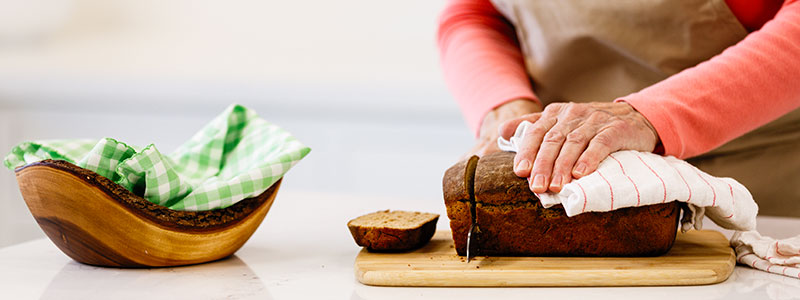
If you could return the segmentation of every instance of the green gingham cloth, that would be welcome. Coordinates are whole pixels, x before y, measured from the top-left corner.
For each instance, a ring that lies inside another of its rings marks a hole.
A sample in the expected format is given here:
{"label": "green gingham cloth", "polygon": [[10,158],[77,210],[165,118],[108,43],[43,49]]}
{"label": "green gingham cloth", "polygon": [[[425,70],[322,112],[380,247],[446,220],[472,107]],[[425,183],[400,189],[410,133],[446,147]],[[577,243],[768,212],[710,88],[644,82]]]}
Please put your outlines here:
{"label": "green gingham cloth", "polygon": [[241,200],[258,195],[275,183],[293,166],[309,153],[310,149],[280,128],[260,118],[251,110],[239,105],[232,105],[171,154],[165,156],[152,144],[142,148],[128,145],[111,138],[96,140],[58,140],[25,142],[14,147],[4,161],[5,166],[12,170],[21,166],[46,159],[64,160],[93,171],[109,179],[151,202],[176,210],[208,210],[228,207]]}

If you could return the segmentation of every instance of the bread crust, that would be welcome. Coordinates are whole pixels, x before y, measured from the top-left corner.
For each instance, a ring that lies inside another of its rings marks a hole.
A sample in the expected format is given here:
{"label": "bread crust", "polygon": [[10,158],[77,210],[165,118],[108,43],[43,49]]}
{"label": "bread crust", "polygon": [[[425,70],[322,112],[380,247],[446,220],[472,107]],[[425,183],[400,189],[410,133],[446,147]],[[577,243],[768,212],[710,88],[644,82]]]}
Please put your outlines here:
{"label": "bread crust", "polygon": [[370,251],[387,252],[412,250],[420,247],[428,243],[431,239],[435,232],[439,216],[437,214],[433,219],[426,222],[417,227],[408,229],[403,229],[388,227],[364,226],[354,225],[352,220],[348,222],[348,227],[351,234],[358,245],[366,248]]}
{"label": "bread crust", "polygon": [[446,171],[443,180],[443,195],[450,223],[451,231],[456,248],[466,249],[466,239],[458,238],[466,235],[472,222],[471,205],[471,191],[474,180],[474,171],[477,166],[478,160],[478,156],[473,156],[455,164]]}
{"label": "bread crust", "polygon": [[[568,218],[562,206],[558,205],[545,209],[535,195],[530,190],[526,179],[518,177],[513,173],[513,152],[500,152],[483,156],[478,162],[474,179],[474,196],[476,204],[476,220],[479,228],[477,242],[480,255],[542,256],[654,256],[666,253],[671,247],[676,236],[680,209],[679,204],[674,202],[647,206],[626,208],[608,212],[589,212]],[[456,248],[459,255],[464,255],[466,251],[466,238],[469,225],[463,225],[464,219],[471,220],[469,209],[464,209],[468,202],[462,201],[445,201]],[[444,187],[446,192],[454,187]],[[448,170],[445,175],[454,174]],[[452,168],[460,167],[460,162]],[[445,179],[445,184],[452,181]]]}

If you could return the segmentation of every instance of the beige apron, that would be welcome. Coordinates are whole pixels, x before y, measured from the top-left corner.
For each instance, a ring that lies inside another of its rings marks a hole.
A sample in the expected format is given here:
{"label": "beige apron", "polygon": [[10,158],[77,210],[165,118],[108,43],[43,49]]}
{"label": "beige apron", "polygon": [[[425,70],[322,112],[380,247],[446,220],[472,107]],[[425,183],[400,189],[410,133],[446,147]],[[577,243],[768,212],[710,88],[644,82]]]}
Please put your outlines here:
{"label": "beige apron", "polygon": [[[610,101],[640,90],[710,58],[744,38],[748,33],[728,8],[724,0],[630,0],[608,1],[586,0],[493,0],[494,5],[515,27],[525,59],[525,63],[536,93],[545,105],[558,101],[581,102]],[[800,110],[796,110],[781,118],[703,155],[688,161],[714,176],[733,177],[748,187],[759,205],[761,214],[800,217]]]}

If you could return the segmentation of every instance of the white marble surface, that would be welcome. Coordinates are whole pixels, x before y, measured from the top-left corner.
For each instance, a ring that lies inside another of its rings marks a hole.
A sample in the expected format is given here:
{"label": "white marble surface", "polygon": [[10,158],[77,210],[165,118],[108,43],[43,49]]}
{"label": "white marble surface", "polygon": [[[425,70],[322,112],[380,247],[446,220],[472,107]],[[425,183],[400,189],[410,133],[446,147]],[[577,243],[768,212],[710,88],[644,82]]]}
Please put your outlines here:
{"label": "white marble surface", "polygon": [[[738,265],[728,280],[719,284],[703,286],[668,287],[564,288],[395,288],[366,286],[356,282],[353,264],[359,249],[353,242],[346,227],[347,220],[360,214],[382,208],[388,203],[396,203],[392,208],[425,209],[442,213],[441,199],[371,197],[288,191],[280,194],[265,221],[247,244],[231,258],[216,262],[188,267],[131,270],[93,267],[76,263],[64,255],[46,238],[0,249],[0,289],[4,299],[299,299],[584,299],[625,299],[632,298],[663,299],[800,299],[800,280],[766,273]],[[758,223],[765,233],[775,236],[789,236],[798,232],[800,219],[763,217]],[[446,218],[442,217],[439,224],[440,228],[447,228]]]}

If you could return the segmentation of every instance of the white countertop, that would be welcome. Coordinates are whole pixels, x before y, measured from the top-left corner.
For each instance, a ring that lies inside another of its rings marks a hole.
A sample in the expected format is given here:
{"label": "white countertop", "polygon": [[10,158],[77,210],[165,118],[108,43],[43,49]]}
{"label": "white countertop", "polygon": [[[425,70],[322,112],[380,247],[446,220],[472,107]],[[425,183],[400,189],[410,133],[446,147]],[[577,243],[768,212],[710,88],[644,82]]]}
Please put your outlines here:
{"label": "white countertop", "polygon": [[[800,299],[800,280],[766,273],[737,265],[730,279],[719,284],[702,286],[598,288],[394,288],[365,286],[356,281],[353,268],[354,260],[360,248],[355,245],[346,227],[347,220],[370,210],[370,202],[389,203],[401,200],[287,191],[281,192],[263,224],[253,236],[233,257],[212,263],[186,267],[150,269],[120,269],[92,267],[72,261],[45,238],[0,249],[0,291],[5,299],[222,299],[505,299],[621,299],[633,298],[664,299]],[[758,226],[767,234],[784,237],[796,234],[800,219],[761,217]],[[440,217],[439,229],[447,229],[447,220]]]}

